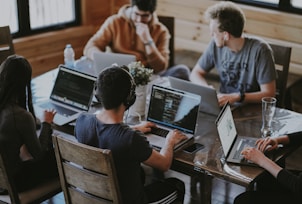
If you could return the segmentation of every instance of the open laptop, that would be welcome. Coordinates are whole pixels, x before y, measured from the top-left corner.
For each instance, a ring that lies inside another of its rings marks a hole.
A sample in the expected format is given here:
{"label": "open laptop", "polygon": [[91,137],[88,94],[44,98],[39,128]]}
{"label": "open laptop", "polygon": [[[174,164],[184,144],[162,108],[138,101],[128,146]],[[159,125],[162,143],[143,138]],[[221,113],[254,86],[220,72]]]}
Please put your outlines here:
{"label": "open laptop", "polygon": [[221,109],[218,102],[217,93],[215,89],[210,87],[203,86],[195,84],[189,81],[184,80],[173,77],[169,77],[170,86],[173,88],[193,93],[201,96],[201,101],[199,110],[202,112],[217,116],[218,116],[221,110]]}
{"label": "open laptop", "polygon": [[35,111],[39,114],[42,114],[45,109],[55,109],[57,112],[54,118],[54,123],[60,126],[71,122],[77,118],[79,114],[83,112],[88,111],[91,104],[94,93],[94,86],[96,79],[96,77],[85,74],[72,69],[67,68],[60,64],[56,79],[50,96],[48,100],[39,102],[34,104]]}
{"label": "open laptop", "polygon": [[201,97],[198,95],[183,91],[169,88],[162,87],[157,85],[153,85],[151,92],[148,112],[146,120],[155,123],[157,126],[157,128],[153,128],[151,132],[146,134],[146,136],[151,145],[156,149],[161,149],[165,143],[165,138],[169,131],[173,129],[177,129],[183,132],[188,138],[175,146],[175,150],[181,147],[185,143],[194,137],[195,132],[197,124],[199,104],[200,104]]}
{"label": "open laptop", "polygon": [[218,133],[221,143],[225,157],[225,160],[228,162],[240,164],[253,165],[257,165],[245,159],[244,158],[242,154],[241,156],[241,151],[246,147],[250,146],[251,147],[255,147],[256,140],[260,138],[249,137],[245,136],[239,136],[236,129],[235,124],[232,113],[229,103],[226,103],[223,107],[216,121],[216,122]]}
{"label": "open laptop", "polygon": [[98,75],[103,69],[112,65],[112,64],[116,64],[120,66],[123,65],[127,65],[131,63],[136,61],[136,57],[135,55],[127,54],[116,53],[106,52],[95,52],[93,58],[94,56],[94,64],[93,66],[96,72],[96,75]]}

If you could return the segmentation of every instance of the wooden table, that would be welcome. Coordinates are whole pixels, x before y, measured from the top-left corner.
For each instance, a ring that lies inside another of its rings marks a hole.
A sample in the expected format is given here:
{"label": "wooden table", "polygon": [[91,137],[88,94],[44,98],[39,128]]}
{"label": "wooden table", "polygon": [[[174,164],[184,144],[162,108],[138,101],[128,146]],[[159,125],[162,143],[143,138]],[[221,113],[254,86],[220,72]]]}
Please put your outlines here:
{"label": "wooden table", "polygon": [[[201,113],[198,119],[197,133],[194,139],[191,143],[195,142],[203,144],[206,148],[206,151],[200,150],[193,154],[190,154],[180,150],[175,153],[172,169],[190,176],[195,179],[197,178],[200,183],[200,190],[203,203],[211,203],[212,178],[217,177],[243,186],[251,190],[257,179],[264,171],[263,169],[258,167],[244,166],[226,163],[223,160],[224,155],[223,154],[215,123],[216,117],[214,116]],[[260,137],[261,121],[261,104],[250,104],[236,108],[233,113],[238,134],[254,137]],[[302,114],[283,109],[277,108],[274,119],[273,126],[277,135],[285,134],[291,132],[302,130]],[[48,98],[53,85],[57,70],[56,69],[33,79],[32,82],[33,95],[34,101],[40,101]],[[281,148],[275,155],[275,160],[279,161],[293,151],[294,149]],[[73,135],[73,125],[69,125],[62,126],[60,127],[54,125],[54,129],[58,132],[61,132]],[[95,107],[91,108],[95,111]]]}

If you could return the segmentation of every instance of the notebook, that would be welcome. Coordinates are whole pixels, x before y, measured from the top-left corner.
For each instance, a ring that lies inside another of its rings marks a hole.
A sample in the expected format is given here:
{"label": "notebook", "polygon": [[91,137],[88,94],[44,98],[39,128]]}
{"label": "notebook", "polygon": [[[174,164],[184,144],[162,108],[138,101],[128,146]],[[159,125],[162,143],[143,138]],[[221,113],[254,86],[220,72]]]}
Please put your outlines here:
{"label": "notebook", "polygon": [[112,65],[112,64],[116,64],[120,66],[123,65],[127,65],[131,63],[136,61],[136,57],[135,55],[127,54],[116,53],[106,52],[95,52],[94,55],[94,64],[93,66],[96,72],[96,75],[98,75],[103,69],[108,67]]}
{"label": "notebook", "polygon": [[218,102],[217,93],[215,89],[210,87],[203,86],[195,84],[189,81],[184,80],[172,77],[169,77],[170,86],[173,88],[193,93],[201,96],[201,101],[199,109],[202,112],[213,115],[218,116],[221,110],[221,109]]}
{"label": "notebook", "polygon": [[56,79],[50,96],[48,100],[42,101],[34,104],[35,111],[41,115],[45,109],[55,109],[57,112],[54,118],[54,123],[60,126],[71,122],[76,119],[79,115],[81,113],[89,110],[94,93],[94,85],[97,78],[77,71],[63,66],[65,65],[60,65]]}
{"label": "notebook", "polygon": [[241,151],[246,147],[250,146],[251,147],[255,147],[255,143],[258,138],[243,136],[239,136],[236,129],[235,124],[232,113],[229,103],[226,103],[223,107],[221,111],[221,112],[217,118],[216,122],[218,133],[221,143],[223,151],[225,156],[225,160],[228,162],[240,164],[251,165],[257,165],[245,159],[244,158],[242,154],[241,156]]}
{"label": "notebook", "polygon": [[146,134],[146,136],[151,145],[156,149],[160,149],[164,146],[166,136],[170,130],[177,129],[183,132],[188,138],[182,141],[175,146],[175,150],[179,149],[180,147],[194,137],[195,131],[197,126],[198,112],[201,97],[198,95],[183,91],[169,88],[162,87],[157,85],[153,85],[151,92],[149,106],[146,120],[154,123],[158,126],[150,131],[152,132]]}

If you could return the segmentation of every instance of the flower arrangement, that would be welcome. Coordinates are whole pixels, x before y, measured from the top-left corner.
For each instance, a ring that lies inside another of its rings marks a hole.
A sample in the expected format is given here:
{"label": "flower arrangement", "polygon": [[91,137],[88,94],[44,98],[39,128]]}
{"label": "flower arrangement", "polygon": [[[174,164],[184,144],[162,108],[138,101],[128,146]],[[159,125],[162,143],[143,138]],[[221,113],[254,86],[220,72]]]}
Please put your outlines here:
{"label": "flower arrangement", "polygon": [[143,64],[139,61],[137,62],[133,62],[128,65],[129,71],[130,74],[132,75],[137,86],[142,85],[147,85],[150,81],[150,77],[151,77],[153,73],[153,69],[145,68]]}

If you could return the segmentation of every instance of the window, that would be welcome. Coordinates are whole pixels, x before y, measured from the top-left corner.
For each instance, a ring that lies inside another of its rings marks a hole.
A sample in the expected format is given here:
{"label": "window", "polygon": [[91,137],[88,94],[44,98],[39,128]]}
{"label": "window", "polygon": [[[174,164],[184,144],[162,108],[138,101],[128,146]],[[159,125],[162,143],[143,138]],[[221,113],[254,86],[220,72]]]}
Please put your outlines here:
{"label": "window", "polygon": [[302,14],[302,1],[300,0],[230,0],[230,1],[247,4],[261,7],[274,9],[277,10],[284,11],[292,13]]}
{"label": "window", "polygon": [[46,31],[54,30],[66,27],[77,25],[80,23],[80,0],[0,0],[0,11],[1,15],[0,22],[0,26],[9,25],[12,33],[14,37],[17,37],[29,35]]}

